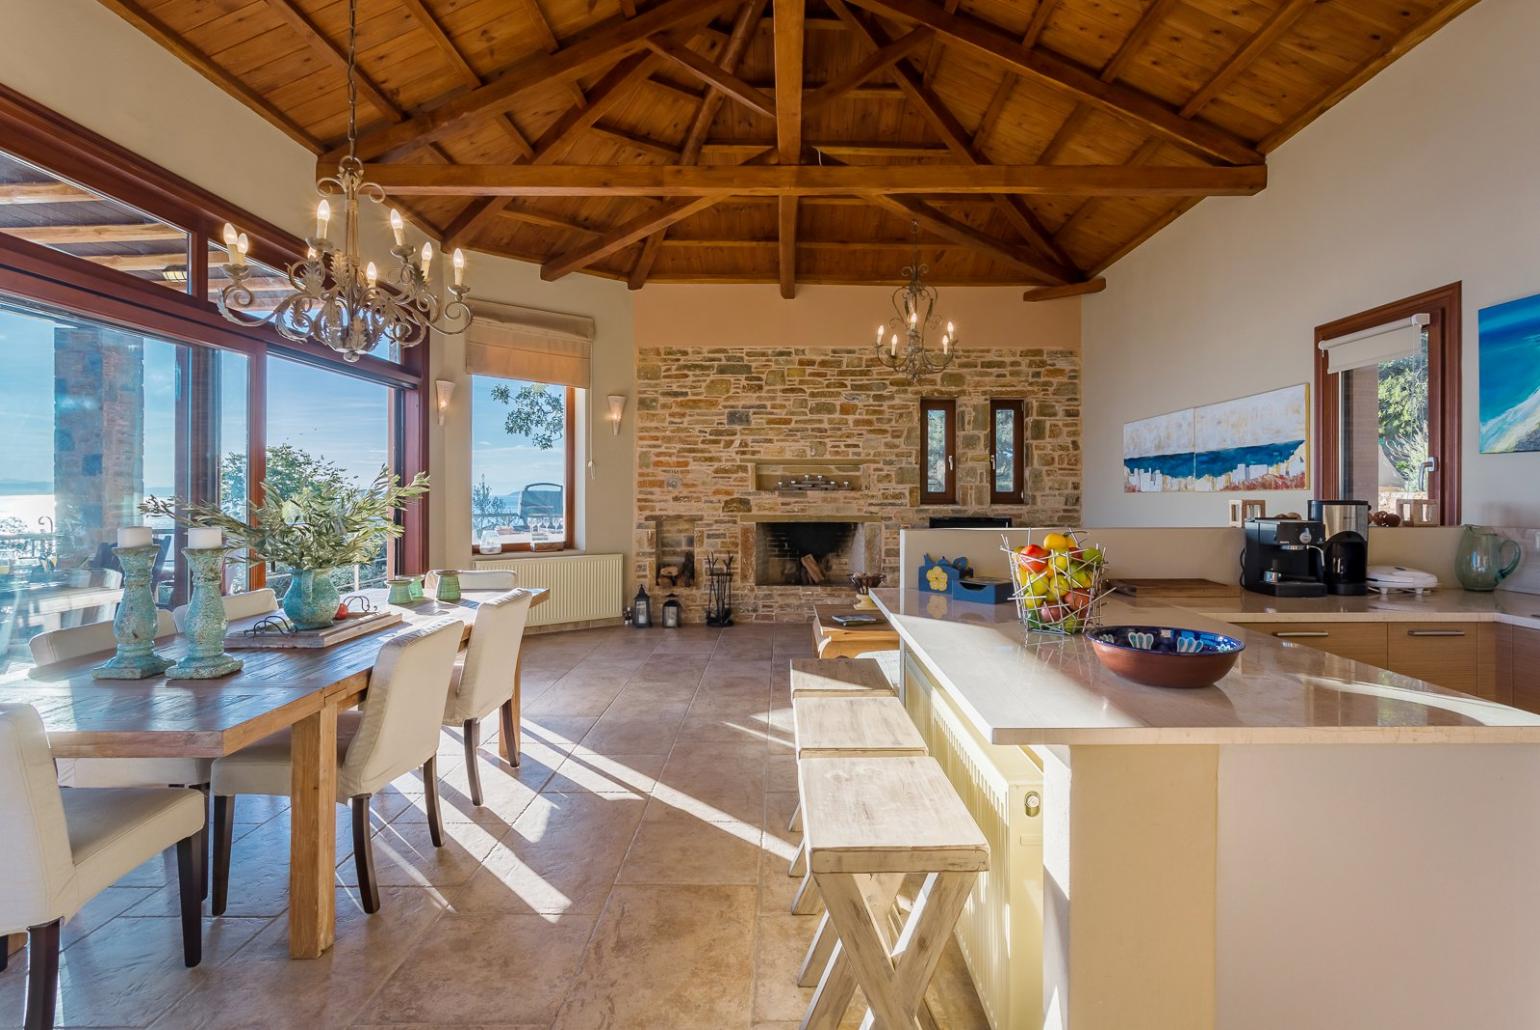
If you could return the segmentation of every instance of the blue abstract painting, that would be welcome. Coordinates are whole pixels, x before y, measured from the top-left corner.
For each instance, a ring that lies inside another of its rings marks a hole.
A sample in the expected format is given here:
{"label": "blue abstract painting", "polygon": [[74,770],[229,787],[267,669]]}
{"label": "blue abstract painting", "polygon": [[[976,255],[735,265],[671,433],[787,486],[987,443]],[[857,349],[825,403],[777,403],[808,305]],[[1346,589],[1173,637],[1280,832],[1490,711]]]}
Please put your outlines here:
{"label": "blue abstract painting", "polygon": [[1189,409],[1126,423],[1123,434],[1125,477],[1124,492],[1180,492],[1194,489],[1195,462],[1194,443],[1194,409]]}
{"label": "blue abstract painting", "polygon": [[1128,423],[1124,427],[1124,492],[1198,492],[1303,489],[1308,486],[1308,387],[1302,384],[1248,397],[1193,408]]}
{"label": "blue abstract painting", "polygon": [[1479,336],[1479,390],[1480,452],[1484,453],[1540,451],[1540,294],[1479,310],[1478,316]]}

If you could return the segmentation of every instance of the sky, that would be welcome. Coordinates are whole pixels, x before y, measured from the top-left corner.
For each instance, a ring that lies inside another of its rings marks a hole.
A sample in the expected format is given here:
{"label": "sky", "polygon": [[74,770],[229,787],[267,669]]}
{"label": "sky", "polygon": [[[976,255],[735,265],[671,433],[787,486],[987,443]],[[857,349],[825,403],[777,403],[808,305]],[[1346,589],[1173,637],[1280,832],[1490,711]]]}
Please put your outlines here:
{"label": "sky", "polygon": [[507,434],[504,429],[504,421],[509,408],[493,399],[492,390],[499,382],[506,382],[515,392],[520,383],[473,375],[471,391],[472,448],[472,485],[479,484],[484,475],[494,495],[501,497],[520,491],[525,485],[535,482],[562,482],[565,474],[565,451],[560,442],[552,449],[542,450],[534,446],[527,437]]}

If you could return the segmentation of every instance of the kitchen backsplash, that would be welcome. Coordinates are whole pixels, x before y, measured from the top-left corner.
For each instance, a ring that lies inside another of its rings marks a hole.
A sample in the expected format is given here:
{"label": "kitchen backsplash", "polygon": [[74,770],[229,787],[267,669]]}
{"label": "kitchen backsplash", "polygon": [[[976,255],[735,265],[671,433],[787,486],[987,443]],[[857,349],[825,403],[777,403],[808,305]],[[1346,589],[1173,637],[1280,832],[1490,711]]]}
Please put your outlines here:
{"label": "kitchen backsplash", "polygon": [[1492,527],[1500,534],[1519,543],[1523,550],[1523,556],[1517,569],[1499,588],[1531,594],[1540,594],[1540,529],[1526,528]]}

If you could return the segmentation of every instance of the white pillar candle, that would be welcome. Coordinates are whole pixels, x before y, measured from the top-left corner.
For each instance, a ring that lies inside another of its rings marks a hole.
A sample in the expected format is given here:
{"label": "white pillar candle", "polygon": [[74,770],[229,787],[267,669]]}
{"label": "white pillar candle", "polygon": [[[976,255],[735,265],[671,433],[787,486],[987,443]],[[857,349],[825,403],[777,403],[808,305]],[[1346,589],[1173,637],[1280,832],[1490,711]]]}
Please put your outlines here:
{"label": "white pillar candle", "polygon": [[117,546],[125,548],[149,546],[152,542],[152,532],[149,526],[131,526],[129,527],[120,527],[117,531]]}
{"label": "white pillar candle", "polygon": [[216,527],[198,527],[187,530],[187,549],[208,549],[221,547],[223,543],[222,530]]}

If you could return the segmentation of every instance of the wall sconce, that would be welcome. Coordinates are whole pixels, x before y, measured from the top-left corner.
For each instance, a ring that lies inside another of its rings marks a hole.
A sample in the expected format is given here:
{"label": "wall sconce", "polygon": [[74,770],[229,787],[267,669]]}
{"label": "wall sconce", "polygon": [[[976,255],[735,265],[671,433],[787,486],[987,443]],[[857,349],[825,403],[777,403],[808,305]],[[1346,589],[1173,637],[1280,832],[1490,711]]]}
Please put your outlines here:
{"label": "wall sconce", "polygon": [[625,395],[609,395],[607,399],[609,408],[609,418],[612,428],[612,434],[617,436],[620,430],[626,399]]}
{"label": "wall sconce", "polygon": [[437,401],[437,419],[439,427],[445,425],[447,411],[456,388],[456,382],[451,380],[438,380],[435,382]]}

